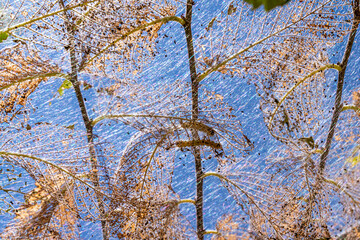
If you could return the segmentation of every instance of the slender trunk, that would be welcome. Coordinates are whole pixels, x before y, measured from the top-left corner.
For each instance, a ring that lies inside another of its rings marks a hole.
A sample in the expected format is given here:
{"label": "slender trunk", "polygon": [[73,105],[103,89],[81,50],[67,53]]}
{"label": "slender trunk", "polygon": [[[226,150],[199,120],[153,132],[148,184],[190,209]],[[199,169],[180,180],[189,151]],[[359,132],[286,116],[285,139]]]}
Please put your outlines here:
{"label": "slender trunk", "polygon": [[[100,186],[100,182],[98,172],[98,164],[96,156],[96,152],[94,142],[93,128],[92,123],[87,112],[86,106],[83,98],[78,79],[78,68],[77,66],[78,62],[76,58],[75,46],[74,35],[74,29],[69,17],[65,11],[64,15],[66,19],[65,22],[69,36],[68,38],[69,44],[69,50],[71,65],[71,71],[70,80],[73,86],[80,109],[83,120],[86,130],[87,136],[87,140],[89,145],[89,149],[91,168],[91,180],[94,187],[99,188]],[[107,224],[105,220],[105,207],[103,201],[103,197],[100,193],[96,192],[95,193],[100,214],[103,238],[103,240],[109,240],[109,234]],[[65,6],[63,0],[60,0],[61,7],[65,10]]]}
{"label": "slender trunk", "polygon": [[354,14],[352,26],[351,30],[343,57],[341,64],[340,62],[341,70],[338,74],[338,80],[336,93],[335,98],[334,110],[331,122],[326,141],[325,145],[325,149],[320,158],[319,169],[319,176],[322,177],[326,164],[327,159],[331,146],[332,141],[335,131],[336,127],[342,107],[342,95],[345,75],[349,58],[352,50],[353,45],[359,24],[360,19],[359,4],[359,0],[355,0],[353,4],[353,8]]}
{"label": "slender trunk", "polygon": [[[194,4],[193,0],[188,0],[187,3],[185,21],[185,31],[187,44],[190,73],[192,92],[192,120],[197,122],[199,114],[199,102],[198,98],[199,92],[199,83],[197,79],[196,66],[194,49],[193,44],[192,29],[191,25],[192,21],[192,8]],[[195,203],[196,209],[197,227],[197,231],[198,239],[203,240],[204,238],[203,210],[203,176],[202,161],[199,147],[194,147],[192,148],[195,161],[196,179],[196,198]],[[191,130],[193,140],[199,140],[199,135],[195,128]]]}
{"label": "slender trunk", "polygon": [[[324,171],[326,166],[327,159],[331,148],[332,141],[341,111],[343,106],[342,99],[343,88],[345,75],[348,63],[349,58],[351,54],[353,45],[359,24],[360,19],[359,4],[359,0],[353,0],[353,10],[354,14],[351,31],[347,42],[343,58],[340,64],[341,68],[338,74],[338,79],[336,92],[335,97],[334,109],[326,141],[324,150],[320,157],[320,160],[318,168],[318,175],[316,179],[313,199],[315,200],[321,192],[322,186],[321,184],[323,180]],[[330,237],[330,233],[325,223],[322,223],[322,231],[324,237]],[[312,211],[308,213],[309,218],[311,217]]]}
{"label": "slender trunk", "polygon": [[[88,116],[86,108],[82,94],[77,77],[77,72],[72,71],[72,75],[70,81],[72,82],[76,95],[81,112],[84,124],[86,129],[87,135],[87,139],[89,146],[90,159],[91,167],[91,175],[90,173],[92,183],[94,187],[99,188],[100,184],[98,172],[98,164],[96,156],[96,152],[94,144],[93,128],[90,120]],[[98,207],[100,212],[100,216],[102,228],[103,238],[105,240],[109,239],[107,225],[105,219],[104,221],[105,215],[105,208],[103,202],[103,197],[97,192],[95,192],[97,200]],[[75,55],[70,52],[71,58]],[[76,63],[71,60],[72,64]]]}

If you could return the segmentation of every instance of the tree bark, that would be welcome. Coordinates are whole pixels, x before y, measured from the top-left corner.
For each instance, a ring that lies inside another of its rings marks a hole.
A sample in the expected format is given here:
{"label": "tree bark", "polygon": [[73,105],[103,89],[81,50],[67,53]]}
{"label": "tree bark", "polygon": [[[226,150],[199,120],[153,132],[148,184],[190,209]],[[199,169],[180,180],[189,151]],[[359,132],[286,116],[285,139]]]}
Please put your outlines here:
{"label": "tree bark", "polygon": [[[72,83],[76,96],[80,109],[83,120],[86,130],[89,152],[90,156],[91,170],[90,174],[92,183],[94,187],[99,188],[100,186],[100,182],[98,172],[98,165],[94,143],[94,139],[92,122],[89,117],[87,111],[83,96],[81,91],[80,86],[78,79],[78,62],[76,58],[75,48],[74,33],[74,27],[71,23],[70,18],[65,10],[64,14],[66,27],[69,35],[68,39],[71,68],[70,81]],[[109,240],[109,234],[107,224],[105,218],[105,207],[103,203],[103,197],[100,193],[96,192],[95,193],[100,215],[102,230],[103,240]],[[60,4],[63,9],[65,9],[65,5],[63,1],[64,0],[60,0]]]}
{"label": "tree bark", "polygon": [[330,151],[332,141],[335,131],[338,120],[343,106],[342,101],[342,95],[345,75],[348,63],[349,58],[351,54],[352,49],[355,38],[359,24],[360,19],[359,4],[359,0],[355,0],[353,3],[353,10],[354,14],[352,26],[343,57],[341,64],[340,62],[341,70],[338,74],[338,80],[336,93],[335,97],[335,101],[334,110],[331,122],[326,141],[325,145],[325,149],[320,158],[319,169],[319,176],[323,176],[323,173],[325,168],[328,155]]}
{"label": "tree bark", "polygon": [[[199,102],[198,98],[199,94],[199,83],[197,79],[196,65],[194,49],[193,45],[192,28],[191,26],[192,22],[192,8],[194,4],[195,4],[193,0],[188,0],[187,3],[186,8],[185,25],[184,25],[186,37],[188,54],[189,66],[190,70],[192,101],[192,120],[197,122],[199,115]],[[195,161],[196,179],[196,195],[195,204],[196,208],[197,230],[198,239],[203,240],[204,238],[203,201],[203,176],[202,161],[201,157],[200,148],[193,146],[192,149]],[[200,140],[198,133],[196,129],[191,129],[192,136],[192,140]]]}

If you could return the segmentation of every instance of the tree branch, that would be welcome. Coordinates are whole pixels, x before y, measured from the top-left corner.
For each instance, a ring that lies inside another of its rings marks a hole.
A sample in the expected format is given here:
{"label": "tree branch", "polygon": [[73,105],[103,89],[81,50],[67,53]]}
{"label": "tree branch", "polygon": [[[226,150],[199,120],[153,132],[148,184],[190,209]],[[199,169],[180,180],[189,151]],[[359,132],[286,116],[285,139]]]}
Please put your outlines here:
{"label": "tree branch", "polygon": [[204,233],[204,235],[211,234],[220,235],[220,233],[216,230],[206,230]]}
{"label": "tree branch", "polygon": [[191,203],[195,205],[196,205],[196,204],[195,200],[189,199],[182,199],[178,201],[177,204],[187,203]]}
{"label": "tree branch", "polygon": [[337,88],[335,98],[334,110],[331,122],[326,141],[324,151],[320,157],[319,170],[319,175],[322,176],[325,168],[327,159],[331,146],[331,145],[338,119],[343,107],[342,100],[342,95],[345,75],[348,62],[352,49],[355,38],[359,24],[360,19],[360,15],[359,11],[354,8],[354,14],[351,31],[347,43],[344,55],[342,61],[340,65],[341,67],[341,71],[339,71],[338,78]]}
{"label": "tree branch", "polygon": [[[71,19],[66,12],[64,12],[65,22],[67,30],[69,34],[68,40],[69,42],[69,49],[71,68],[70,80],[73,86],[76,95],[87,134],[87,138],[89,146],[89,150],[91,167],[91,177],[93,184],[96,188],[100,187],[99,173],[98,168],[98,163],[94,143],[94,139],[92,122],[89,117],[87,111],[83,96],[80,88],[80,84],[78,80],[78,74],[79,70],[77,66],[77,62],[75,50],[75,37],[74,39],[75,32],[75,28],[70,19]],[[96,192],[97,203],[99,208],[103,239],[108,240],[109,238],[109,231],[107,222],[105,218],[106,213],[105,208],[103,201],[103,197]],[[60,4],[64,10],[65,6],[63,0],[60,0]]]}
{"label": "tree branch", "polygon": [[341,110],[341,112],[349,110],[353,110],[357,112],[359,112],[360,110],[360,108],[354,105],[344,105]]}
{"label": "tree branch", "polygon": [[[185,22],[184,27],[186,38],[187,45],[189,66],[191,82],[192,94],[192,120],[197,122],[199,114],[199,81],[197,81],[196,62],[195,58],[195,54],[193,45],[192,26],[192,9],[194,4],[195,4],[193,0],[187,0],[186,9]],[[196,178],[196,195],[195,204],[196,208],[197,230],[197,235],[199,240],[204,240],[204,232],[203,193],[203,178],[202,161],[199,147],[193,146],[192,148],[195,162]],[[199,141],[199,136],[196,129],[191,129],[192,140]]]}

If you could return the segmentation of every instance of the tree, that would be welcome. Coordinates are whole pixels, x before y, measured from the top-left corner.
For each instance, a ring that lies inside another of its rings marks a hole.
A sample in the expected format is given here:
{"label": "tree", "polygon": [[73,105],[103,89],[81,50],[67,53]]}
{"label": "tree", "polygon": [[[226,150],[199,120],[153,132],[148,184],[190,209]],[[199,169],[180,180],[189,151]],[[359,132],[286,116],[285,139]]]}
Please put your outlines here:
{"label": "tree", "polygon": [[[0,188],[13,199],[5,203],[15,209],[16,216],[3,232],[2,238],[78,238],[92,227],[83,229],[82,225],[100,225],[93,233],[108,239],[112,237],[131,239],[195,238],[202,239],[211,234],[215,239],[269,239],[325,239],[339,234],[344,226],[355,224],[359,216],[358,113],[359,108],[357,86],[350,85],[346,90],[353,93],[354,105],[344,105],[342,99],[345,80],[360,18],[359,1],[341,1],[337,0],[292,2],[267,13],[252,10],[243,1],[231,1],[217,13],[214,9],[215,3],[156,1],[115,1],[111,0],[39,2],[25,1],[5,4],[4,8],[9,9],[1,31],[1,106],[3,177],[8,183]],[[250,113],[263,137],[252,133],[250,119],[240,119],[246,128],[242,129],[239,119],[242,103],[226,103],[242,96],[236,93],[234,98],[224,94],[211,81],[225,88],[223,79],[236,85],[246,81],[257,90],[263,120]],[[235,208],[218,219],[214,230],[208,230],[209,213],[206,206],[214,207],[215,194],[207,195],[217,180],[227,190]],[[264,137],[268,138],[273,149],[265,158],[260,158],[255,151],[265,154],[259,139]],[[179,71],[171,69],[166,59],[176,53],[170,49],[179,49],[185,57],[175,57],[174,64]],[[184,190],[191,173],[194,177],[191,186],[195,188],[192,198],[181,198],[190,194]],[[194,219],[182,213],[183,206],[190,203],[195,207]],[[212,14],[204,20],[196,18],[195,11]],[[154,68],[164,69],[157,62],[165,62],[168,73],[162,73]],[[338,73],[335,96],[333,86],[335,69]],[[52,96],[56,95],[44,106],[44,95]],[[329,54],[339,48],[339,53],[330,59]],[[330,63],[339,56],[343,59],[338,64]],[[182,169],[191,160],[193,164]],[[260,129],[265,124],[267,131]]]}

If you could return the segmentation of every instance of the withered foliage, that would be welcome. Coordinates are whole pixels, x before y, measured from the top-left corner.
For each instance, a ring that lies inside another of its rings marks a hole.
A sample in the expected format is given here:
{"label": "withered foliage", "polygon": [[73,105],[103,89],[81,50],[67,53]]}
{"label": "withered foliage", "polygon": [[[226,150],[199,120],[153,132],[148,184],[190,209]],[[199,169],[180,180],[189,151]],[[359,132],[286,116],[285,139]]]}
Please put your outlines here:
{"label": "withered foliage", "polygon": [[[94,76],[102,76],[119,81],[133,80],[141,70],[146,62],[147,62],[155,56],[155,41],[158,37],[158,32],[164,22],[160,21],[155,24],[151,24],[147,27],[142,27],[147,24],[165,17],[174,16],[176,8],[166,1],[147,1],[107,1],[99,7],[102,9],[95,8],[88,16],[92,20],[92,25],[85,21],[79,25],[79,31],[82,36],[79,44],[86,43],[84,47],[78,49],[79,52],[86,46],[87,59],[93,59],[90,65],[86,66],[86,71],[90,73]],[[102,57],[93,58],[99,55]]]}
{"label": "withered foliage", "polygon": [[[328,239],[340,233],[343,227],[352,226],[352,231],[345,236],[357,238],[360,197],[359,174],[360,144],[358,136],[360,98],[358,89],[352,89],[346,100],[352,104],[340,109],[340,119],[332,120],[337,128],[333,137],[330,133],[330,119],[336,118],[333,110],[333,71],[342,71],[347,63],[333,64],[328,51],[337,44],[346,42],[360,17],[358,1],[327,0],[323,1],[308,0],[294,1],[269,13],[254,11],[243,1],[231,1],[225,10],[212,18],[198,35],[185,34],[189,56],[191,83],[167,76],[166,84],[155,85],[138,78],[144,68],[151,70],[149,66],[158,54],[156,45],[160,40],[162,26],[172,20],[188,31],[193,24],[188,15],[176,16],[180,10],[199,7],[192,1],[183,2],[162,0],[30,1],[10,2],[11,19],[4,28],[18,44],[9,43],[0,50],[0,124],[7,123],[10,127],[0,133],[1,142],[0,153],[2,164],[22,169],[23,173],[8,179],[10,190],[1,185],[1,190],[17,201],[7,203],[15,216],[0,236],[5,239],[79,239],[82,224],[101,227],[103,238],[136,239],[203,239],[205,234],[213,234],[212,239]],[[264,159],[248,155],[254,148],[254,140],[248,137],[249,129],[242,129],[238,114],[226,101],[230,97],[219,94],[207,78],[210,74],[213,78],[228,77],[254,85],[260,101],[259,105],[268,131],[277,142],[271,154]],[[65,126],[60,123],[32,122],[17,124],[17,115],[25,113],[29,96],[51,77],[59,77],[72,83],[80,109],[78,115],[84,122]],[[218,219],[214,230],[194,228],[194,220],[182,215],[181,204],[188,203],[195,205],[196,221],[204,220],[209,209],[202,208],[207,196],[203,193],[209,177],[217,177],[238,209]],[[195,159],[196,195],[191,199],[183,199],[174,189],[188,180],[174,183],[179,154],[188,154]],[[91,88],[95,98],[96,106],[86,101],[82,92]],[[31,179],[33,188],[22,186],[22,179]],[[196,53],[190,54],[193,43]],[[79,134],[78,129],[87,130]]]}
{"label": "withered foliage", "polygon": [[221,217],[221,218],[217,220],[216,229],[218,233],[211,238],[213,240],[230,240],[243,239],[248,240],[246,239],[251,239],[251,237],[249,233],[246,229],[242,229],[244,225],[242,223],[246,218],[245,216],[241,217],[240,216],[242,215],[238,215],[226,214]]}
{"label": "withered foliage", "polygon": [[73,187],[67,176],[55,172],[44,176],[36,181],[36,188],[24,196],[26,202],[15,211],[16,216],[13,223],[9,224],[2,234],[2,238],[11,239],[31,238],[32,239],[42,239],[46,238],[51,239],[73,239],[77,238],[76,222],[78,217],[75,206],[75,201],[73,193]]}
{"label": "withered foliage", "polygon": [[[7,239],[22,239],[26,238],[37,239],[78,239],[79,232],[77,228],[77,224],[82,212],[77,206],[78,196],[74,193],[76,185],[75,179],[68,173],[81,174],[80,168],[87,173],[86,153],[81,153],[83,137],[73,130],[64,129],[64,127],[54,126],[50,124],[39,124],[31,129],[19,132],[13,130],[1,132],[3,141],[0,154],[2,159],[8,163],[23,169],[22,173],[10,181],[9,185],[14,191],[9,193],[13,210],[12,213],[16,215],[13,220],[8,224],[1,237]],[[27,183],[31,183],[31,178],[34,182],[35,188],[23,195],[15,194],[21,193],[23,188],[28,188]],[[20,200],[22,195],[24,200]]]}
{"label": "withered foliage", "polygon": [[[238,166],[220,169],[233,182],[223,181],[240,206],[252,206],[246,211],[251,217],[251,230],[255,239],[265,239],[273,237],[289,239],[317,239],[333,237],[346,221],[353,222],[358,216],[358,191],[354,190],[358,186],[357,161],[358,132],[354,128],[359,124],[353,119],[355,112],[342,113],[338,125],[340,130],[336,135],[329,157],[323,155],[326,141],[329,133],[330,121],[333,116],[334,99],[335,95],[331,87],[334,83],[328,79],[334,79],[333,73],[335,68],[339,71],[340,67],[331,63],[328,51],[337,44],[347,40],[358,19],[357,1],[302,1],[298,3],[289,4],[276,10],[267,16],[250,12],[239,3],[230,3],[228,10],[210,21],[207,30],[198,46],[201,54],[198,60],[205,71],[219,72],[234,77],[239,77],[255,85],[260,98],[260,108],[271,136],[285,144],[278,147],[279,151],[268,157],[266,163],[260,162],[267,168],[256,176],[256,171],[248,173],[246,163],[241,170]],[[323,158],[327,158],[325,177],[319,173],[319,165]],[[240,45],[228,44],[241,38]],[[356,107],[357,92],[353,96],[353,103]],[[340,193],[346,183],[347,192]],[[347,149],[353,149],[351,158]],[[349,166],[350,162],[354,163],[350,172]],[[227,34],[220,34],[218,30],[222,30]],[[341,143],[339,135],[346,141]],[[336,207],[328,207],[336,203]],[[346,180],[350,175],[352,180]],[[258,38],[254,41],[255,33]],[[342,222],[341,218],[348,219]],[[236,17],[238,21],[231,20]]]}
{"label": "withered foliage", "polygon": [[[110,224],[111,228],[117,235],[127,239],[136,238],[174,238],[185,239],[192,235],[184,217],[180,215],[178,205],[181,200],[172,187],[175,162],[178,152],[192,152],[192,148],[196,146],[201,147],[201,155],[207,159],[215,159],[222,165],[235,160],[231,155],[235,151],[243,152],[252,149],[252,144],[240,130],[240,125],[238,121],[232,119],[230,108],[223,102],[222,98],[211,92],[207,93],[203,98],[207,103],[199,120],[195,121],[188,119],[191,113],[189,109],[187,89],[178,81],[172,85],[166,86],[156,92],[146,92],[146,87],[141,88],[142,95],[135,94],[123,98],[121,89],[117,90],[115,95],[122,96],[114,101],[109,109],[109,115],[117,116],[115,120],[120,121],[138,130],[130,139],[121,156],[114,179],[114,188],[111,203],[111,213],[114,219]],[[191,130],[196,130],[202,140],[193,141],[191,137]],[[134,110],[127,113],[127,107]]]}
{"label": "withered foliage", "polygon": [[[199,61],[207,68],[216,66],[225,61],[230,57],[235,56],[233,61],[219,67],[217,71],[227,75],[238,76],[247,81],[255,84],[261,99],[260,106],[265,118],[265,122],[273,136],[283,142],[290,142],[296,145],[299,144],[298,139],[316,135],[321,127],[321,122],[329,116],[326,112],[327,99],[325,70],[309,76],[313,71],[330,64],[327,56],[326,49],[342,41],[344,36],[348,34],[351,28],[352,9],[350,5],[343,4],[343,1],[325,1],[321,3],[317,1],[306,1],[306,3],[290,4],[279,9],[268,16],[253,17],[241,2],[229,5],[237,11],[225,12],[217,18],[213,25],[203,37],[199,47],[201,54]],[[227,33],[215,39],[210,37],[220,29]],[[308,78],[293,90],[289,90],[306,77]],[[241,45],[228,45],[236,41],[241,38]],[[252,27],[246,27],[247,21],[252,21]],[[256,46],[247,50],[246,47],[252,43]],[[258,38],[255,42],[252,37],[256,34]],[[249,30],[246,32],[241,31],[242,27]],[[254,27],[257,23],[261,27]],[[275,17],[275,22],[270,16]],[[286,98],[282,99],[287,94]]]}
{"label": "withered foliage", "polygon": [[[274,156],[270,156],[268,160],[273,168],[269,168],[271,179],[269,186],[263,187],[263,191],[272,192],[271,198],[268,198],[267,203],[261,207],[266,216],[258,209],[254,211],[252,226],[258,229],[258,234],[263,237],[269,237],[268,229],[273,228],[274,234],[291,239],[319,239],[332,237],[332,232],[338,230],[342,224],[340,216],[352,219],[358,214],[340,213],[349,207],[354,211],[358,211],[358,192],[350,190],[358,185],[354,180],[344,192],[340,193],[348,173],[335,173],[344,168],[344,159],[340,160],[334,160],[342,155],[339,146],[351,146],[353,143],[342,145],[335,136],[336,144],[328,160],[326,173],[322,176],[320,163],[323,162],[329,128],[325,122],[332,118],[333,112],[328,108],[334,104],[329,96],[335,96],[328,91],[330,83],[327,76],[331,76],[328,69],[332,68],[325,49],[343,40],[350,33],[353,14],[351,5],[346,6],[341,2],[331,1],[324,7],[310,15],[308,20],[303,21],[286,31],[282,42],[274,43],[260,50],[262,59],[254,58],[255,67],[248,71],[257,76],[256,85],[261,98],[260,106],[265,118],[269,131],[273,137],[288,145]],[[340,122],[341,135],[346,138],[351,123]],[[337,11],[343,13],[336,16]]]}
{"label": "withered foliage", "polygon": [[0,87],[1,91],[0,96],[1,97],[0,108],[1,114],[0,123],[11,121],[16,115],[21,114],[25,107],[27,100],[31,93],[33,93],[41,82],[44,81],[50,77],[60,73],[60,68],[45,61],[40,58],[36,51],[33,50],[28,46],[24,44],[18,44],[14,46],[2,49],[0,53]]}

